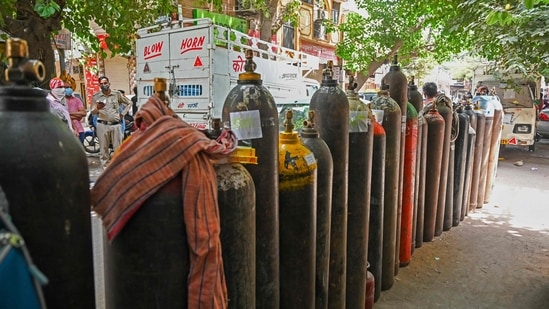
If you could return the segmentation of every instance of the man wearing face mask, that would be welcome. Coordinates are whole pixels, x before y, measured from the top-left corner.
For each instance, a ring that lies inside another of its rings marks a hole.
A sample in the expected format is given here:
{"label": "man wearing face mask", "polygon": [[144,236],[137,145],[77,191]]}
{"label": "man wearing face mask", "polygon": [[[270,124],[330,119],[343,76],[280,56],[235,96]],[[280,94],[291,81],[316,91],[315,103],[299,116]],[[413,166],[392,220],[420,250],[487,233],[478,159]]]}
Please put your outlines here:
{"label": "man wearing face mask", "polygon": [[[112,145],[113,153],[118,149],[123,139],[123,135],[121,127],[121,122],[131,107],[131,101],[119,92],[110,89],[110,81],[105,75],[98,78],[101,90],[93,95],[92,100],[91,111],[92,115],[97,115],[97,134],[100,147],[100,160],[104,169],[106,167],[110,159],[109,145]],[[120,110],[121,104],[123,108],[121,113]]]}
{"label": "man wearing face mask", "polygon": [[50,106],[50,112],[59,118],[63,122],[67,125],[69,129],[73,132],[72,125],[70,120],[70,116],[68,110],[65,100],[65,85],[63,81],[56,77],[51,79],[49,83],[50,91],[46,98],[49,102]]}
{"label": "man wearing face mask", "polygon": [[70,117],[73,129],[75,133],[78,137],[81,142],[83,142],[85,135],[84,128],[81,122],[82,118],[86,115],[86,110],[82,101],[77,97],[73,95],[73,90],[68,84],[65,90],[65,99]]}

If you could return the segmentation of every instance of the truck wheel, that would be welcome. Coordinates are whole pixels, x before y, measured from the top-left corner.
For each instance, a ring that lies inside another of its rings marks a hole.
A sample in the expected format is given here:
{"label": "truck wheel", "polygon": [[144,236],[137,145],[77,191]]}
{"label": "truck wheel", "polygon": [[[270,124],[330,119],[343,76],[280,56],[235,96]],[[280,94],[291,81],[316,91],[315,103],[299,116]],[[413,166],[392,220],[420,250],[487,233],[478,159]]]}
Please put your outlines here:
{"label": "truck wheel", "polygon": [[530,152],[534,152],[535,150],[535,143],[531,145],[529,145],[529,150]]}

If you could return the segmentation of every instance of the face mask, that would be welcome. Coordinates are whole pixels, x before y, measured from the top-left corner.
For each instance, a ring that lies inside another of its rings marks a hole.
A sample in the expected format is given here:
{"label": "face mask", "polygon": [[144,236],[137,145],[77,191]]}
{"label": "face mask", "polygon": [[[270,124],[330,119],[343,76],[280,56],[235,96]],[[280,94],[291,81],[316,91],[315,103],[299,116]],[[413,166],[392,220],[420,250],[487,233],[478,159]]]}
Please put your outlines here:
{"label": "face mask", "polygon": [[102,91],[107,91],[109,89],[109,85],[101,85],[100,88]]}
{"label": "face mask", "polygon": [[63,88],[56,88],[51,90],[52,95],[56,98],[58,98],[58,99],[63,97],[65,93],[65,89]]}
{"label": "face mask", "polygon": [[73,89],[71,88],[66,88],[65,91],[65,95],[68,96],[72,96],[73,94]]}

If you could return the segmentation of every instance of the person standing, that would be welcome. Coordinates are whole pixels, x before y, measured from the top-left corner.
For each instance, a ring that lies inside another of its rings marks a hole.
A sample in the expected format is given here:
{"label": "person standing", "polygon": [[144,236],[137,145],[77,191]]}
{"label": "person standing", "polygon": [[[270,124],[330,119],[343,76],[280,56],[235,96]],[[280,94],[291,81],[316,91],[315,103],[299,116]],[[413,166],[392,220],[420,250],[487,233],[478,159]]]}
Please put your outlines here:
{"label": "person standing", "polygon": [[[106,76],[102,76],[98,79],[101,91],[96,93],[92,96],[91,115],[97,115],[97,134],[100,147],[100,159],[102,167],[105,168],[109,162],[111,153],[108,146],[112,145],[113,152],[116,151],[122,142],[123,136],[121,125],[125,115],[131,107],[131,101],[124,96],[119,92],[110,89],[110,81]],[[124,105],[124,109],[120,112],[120,105]]]}
{"label": "person standing", "polygon": [[49,103],[50,107],[50,112],[54,115],[58,117],[61,121],[67,125],[69,129],[73,132],[72,124],[70,120],[71,119],[66,105],[65,98],[65,83],[59,78],[56,77],[51,79],[49,83],[50,91],[46,97]]}
{"label": "person standing", "polygon": [[75,133],[78,137],[81,143],[83,143],[85,135],[84,128],[81,122],[82,118],[86,116],[86,110],[82,101],[77,97],[73,95],[73,90],[70,85],[65,88],[65,99],[70,117],[73,129]]}
{"label": "person standing", "polygon": [[425,97],[424,104],[425,106],[429,104],[430,103],[435,101],[438,94],[438,89],[436,83],[432,82],[426,82],[422,88],[424,97]]}

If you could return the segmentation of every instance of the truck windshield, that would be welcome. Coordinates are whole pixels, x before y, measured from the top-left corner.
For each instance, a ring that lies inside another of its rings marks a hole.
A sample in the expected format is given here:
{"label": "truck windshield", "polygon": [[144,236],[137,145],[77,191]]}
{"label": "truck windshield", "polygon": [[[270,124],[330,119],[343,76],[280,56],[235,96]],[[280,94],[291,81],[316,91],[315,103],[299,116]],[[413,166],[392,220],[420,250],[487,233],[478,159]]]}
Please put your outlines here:
{"label": "truck windshield", "polygon": [[535,93],[529,86],[525,84],[512,86],[504,83],[497,83],[499,84],[487,85],[491,89],[495,88],[496,92],[500,99],[502,104],[503,108],[531,108],[535,105],[533,99],[534,97],[533,93]]}

